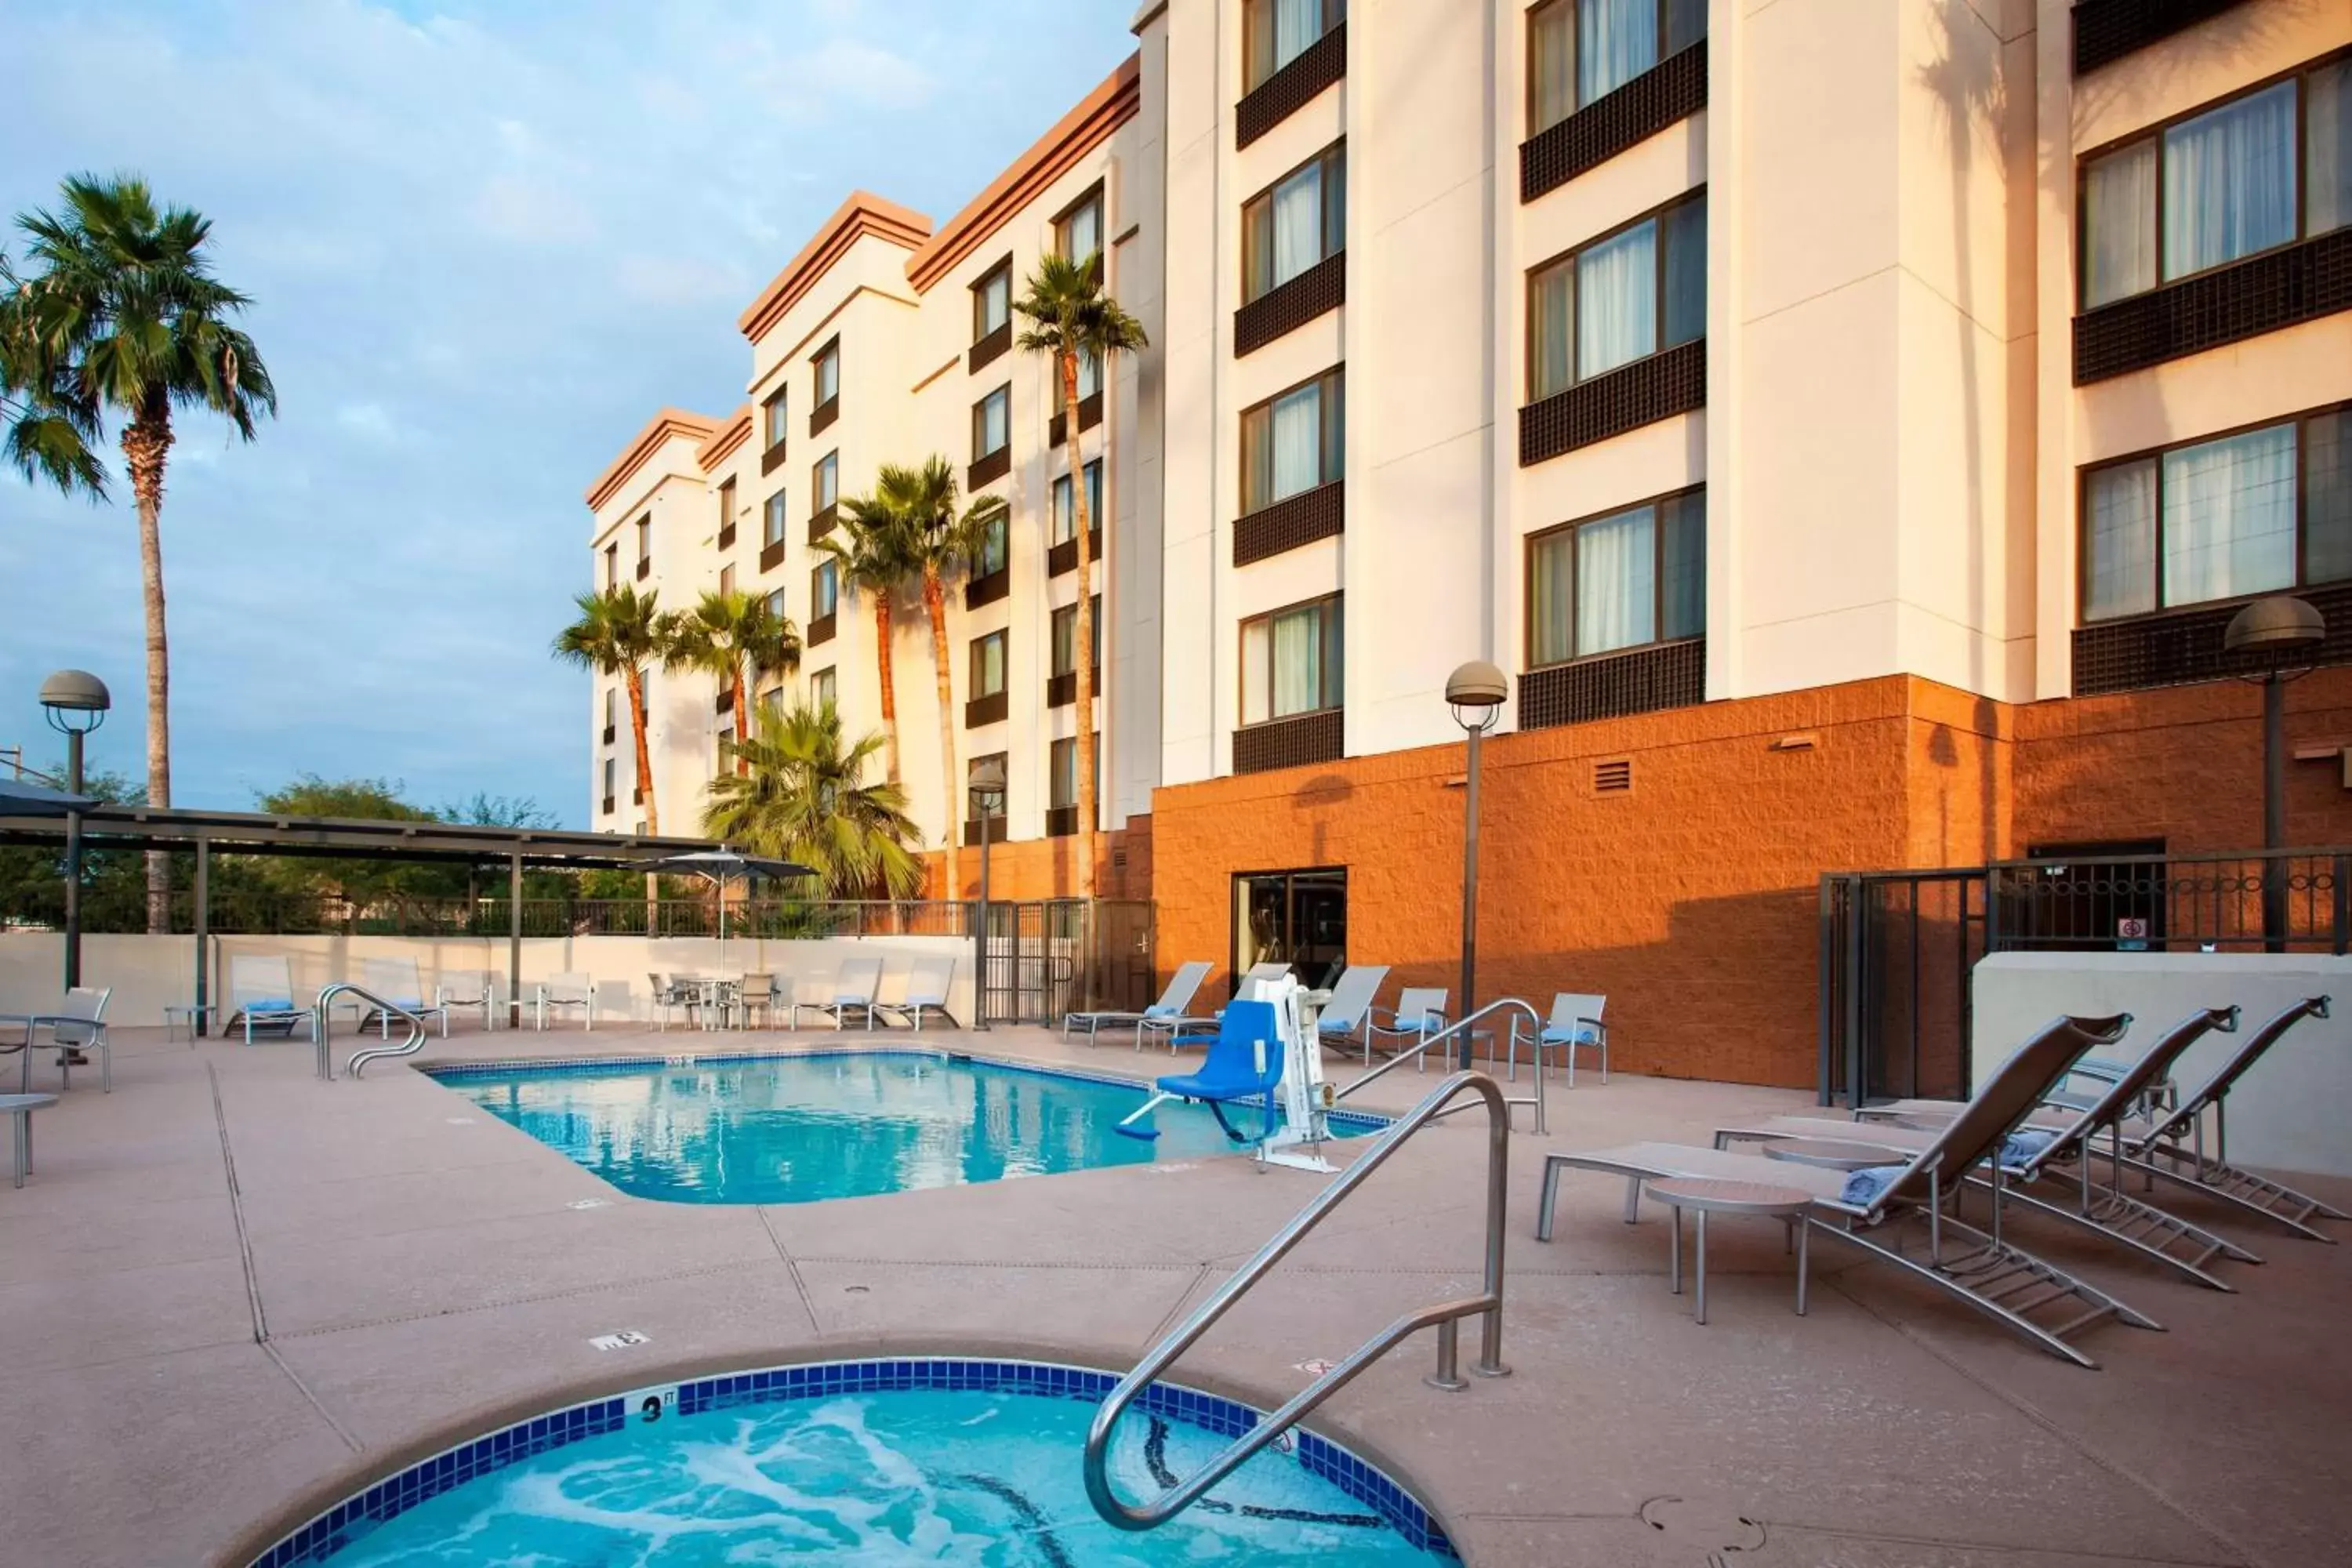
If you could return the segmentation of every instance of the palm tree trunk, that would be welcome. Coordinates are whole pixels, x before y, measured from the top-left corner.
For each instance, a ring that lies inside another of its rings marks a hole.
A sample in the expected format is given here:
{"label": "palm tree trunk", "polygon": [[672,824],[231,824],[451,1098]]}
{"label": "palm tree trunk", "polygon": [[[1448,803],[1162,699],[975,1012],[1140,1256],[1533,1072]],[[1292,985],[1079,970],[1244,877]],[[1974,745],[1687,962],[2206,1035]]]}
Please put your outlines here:
{"label": "palm tree trunk", "polygon": [[949,647],[942,584],[936,568],[925,568],[922,591],[930,624],[940,740],[949,899],[959,900],[962,897],[954,732]]}
{"label": "palm tree trunk", "polygon": [[1077,896],[1090,900],[1095,894],[1096,833],[1098,817],[1095,763],[1094,695],[1095,690],[1093,583],[1089,510],[1082,461],[1076,354],[1062,355],[1062,376],[1074,505],[1078,586],[1074,633],[1074,656],[1076,717],[1076,749],[1078,883]]}
{"label": "palm tree trunk", "polygon": [[899,750],[894,686],[891,640],[892,620],[888,593],[877,589],[871,594],[875,604],[877,672],[880,685],[880,707],[886,741],[887,779],[894,787],[901,783]]}
{"label": "palm tree trunk", "polygon": [[[131,478],[138,513],[146,646],[148,805],[159,807],[170,806],[169,673],[165,598],[160,538],[160,515],[168,451],[172,441],[168,405],[159,402],[142,410],[140,417],[124,428],[121,440]],[[168,851],[151,851],[146,855],[147,921],[150,934],[166,933],[170,928],[170,856]]]}
{"label": "palm tree trunk", "polygon": [[734,731],[738,752],[735,760],[735,771],[739,776],[749,776],[749,764],[740,749],[749,738],[746,683],[742,663],[739,658],[734,665],[732,685],[732,703]]}
{"label": "palm tree trunk", "polygon": [[[658,837],[659,832],[655,786],[650,769],[646,704],[640,668],[632,663],[625,671],[625,687],[629,701],[638,790],[642,792],[647,834]],[[658,878],[649,871],[646,877],[645,894],[647,938],[656,935]]]}

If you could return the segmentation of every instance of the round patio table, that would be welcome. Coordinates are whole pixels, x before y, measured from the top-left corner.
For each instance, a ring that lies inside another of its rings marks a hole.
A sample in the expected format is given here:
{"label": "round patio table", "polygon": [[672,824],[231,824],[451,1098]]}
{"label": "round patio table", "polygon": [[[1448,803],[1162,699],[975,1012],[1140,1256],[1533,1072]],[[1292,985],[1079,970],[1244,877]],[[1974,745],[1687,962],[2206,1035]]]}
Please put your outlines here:
{"label": "round patio table", "polygon": [[1913,1156],[1908,1152],[1885,1145],[1874,1145],[1864,1142],[1808,1138],[1773,1140],[1761,1144],[1761,1152],[1768,1158],[1832,1170],[1850,1171],[1907,1164]]}
{"label": "round patio table", "polygon": [[32,1168],[31,1117],[33,1110],[58,1104],[57,1095],[42,1093],[0,1094],[0,1115],[7,1115],[15,1121],[12,1170],[14,1186],[21,1189]]}
{"label": "round patio table", "polygon": [[1706,1258],[1707,1217],[1710,1213],[1766,1215],[1787,1220],[1794,1228],[1797,1266],[1796,1315],[1806,1315],[1810,1226],[1803,1216],[1812,1199],[1802,1190],[1747,1181],[1693,1178],[1649,1180],[1645,1187],[1651,1198],[1668,1204],[1673,1209],[1673,1247],[1670,1268],[1670,1290],[1681,1294],[1682,1214],[1686,1207],[1696,1215],[1695,1320],[1699,1326],[1706,1322]]}

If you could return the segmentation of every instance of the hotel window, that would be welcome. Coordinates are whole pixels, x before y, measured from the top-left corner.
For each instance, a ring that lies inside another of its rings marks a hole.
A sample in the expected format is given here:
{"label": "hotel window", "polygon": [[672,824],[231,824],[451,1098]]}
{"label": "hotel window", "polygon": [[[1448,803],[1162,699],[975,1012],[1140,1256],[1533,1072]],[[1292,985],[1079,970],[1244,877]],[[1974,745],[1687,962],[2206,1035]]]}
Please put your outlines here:
{"label": "hotel window", "polygon": [[639,519],[635,527],[639,575],[643,577],[650,564],[650,546],[651,528],[649,514]]}
{"label": "hotel window", "polygon": [[780,685],[770,688],[761,693],[760,699],[763,726],[768,721],[781,716],[782,712],[786,689]]}
{"label": "hotel window", "polygon": [[2341,58],[2140,135],[2084,162],[2081,179],[2082,296],[2086,310],[2352,223],[2352,58]]}
{"label": "hotel window", "polygon": [[1241,718],[1245,726],[1334,709],[1340,706],[1342,687],[1341,603],[1337,595],[1246,620],[1241,626]]}
{"label": "hotel window", "polygon": [[604,809],[608,813],[614,807],[617,771],[617,760],[608,755],[602,763],[602,798]]}
{"label": "hotel window", "polygon": [[1705,335],[1707,226],[1704,194],[1679,201],[1533,271],[1528,282],[1528,401],[1537,403],[1589,378]]}
{"label": "hotel window", "polygon": [[787,435],[788,387],[780,387],[762,404],[763,451],[772,451],[784,447]]}
{"label": "hotel window", "polygon": [[1081,400],[1096,396],[1101,389],[1102,365],[1100,358],[1091,352],[1078,356],[1076,367],[1077,392]]}
{"label": "hotel window", "polygon": [[1244,90],[1253,90],[1346,19],[1346,0],[1245,0],[1244,16]]}
{"label": "hotel window", "polygon": [[1342,478],[1344,456],[1344,373],[1336,369],[1244,412],[1242,416],[1242,510],[1246,514]]}
{"label": "hotel window", "polygon": [[[1053,485],[1051,513],[1051,543],[1057,545],[1071,542],[1076,537],[1075,490],[1068,475],[1055,478]],[[1098,533],[1103,525],[1102,462],[1098,459],[1085,464],[1086,498],[1090,532]]]}
{"label": "hotel window", "polygon": [[1008,634],[1001,630],[972,639],[970,645],[970,700],[974,701],[1003,693],[1005,689],[1005,667]]}
{"label": "hotel window", "polygon": [[813,361],[813,391],[815,403],[820,406],[832,403],[839,395],[840,352],[836,339],[821,350]]}
{"label": "hotel window", "polygon": [[[604,693],[604,725],[605,743],[611,743],[615,738],[618,723],[619,689],[615,687],[607,687]],[[607,795],[611,793],[609,786],[606,791]]]}
{"label": "hotel window", "polygon": [[1009,322],[1011,308],[1012,265],[1009,258],[973,285],[973,342],[979,342]]}
{"label": "hotel window", "polygon": [[786,619],[786,596],[783,589],[778,587],[768,595],[765,601],[765,611],[772,621],[781,624]]}
{"label": "hotel window", "polygon": [[838,499],[838,451],[829,453],[813,467],[813,510],[821,512],[835,505]]}
{"label": "hotel window", "polygon": [[1243,301],[1255,300],[1342,249],[1345,243],[1345,143],[1335,143],[1245,203],[1243,211]]}
{"label": "hotel window", "polygon": [[617,559],[617,542],[606,545],[604,552],[604,585],[608,591],[617,585],[618,580]]}
{"label": "hotel window", "polygon": [[836,684],[835,668],[829,667],[814,672],[810,678],[810,698],[812,706],[820,709],[836,703]]}
{"label": "hotel window", "polygon": [[1009,385],[994,390],[974,405],[972,416],[972,458],[974,462],[1002,451],[1009,445],[1010,390]]}
{"label": "hotel window", "polygon": [[735,512],[736,481],[731,477],[721,481],[718,489],[718,525],[722,531],[731,526]]}
{"label": "hotel window", "polygon": [[787,504],[786,491],[779,489],[768,498],[764,505],[762,542],[764,546],[772,546],[782,543],[785,536]]}
{"label": "hotel window", "polygon": [[1536,668],[1594,654],[1701,636],[1705,628],[1705,491],[1690,490],[1532,536],[1528,544],[1528,664]]}
{"label": "hotel window", "polygon": [[1528,133],[1530,137],[1554,125],[1705,37],[1707,0],[1549,0],[1528,12]]}
{"label": "hotel window", "polygon": [[2082,614],[2090,621],[2352,578],[2352,405],[2091,468],[2084,475]]}
{"label": "hotel window", "polygon": [[[1057,677],[1076,674],[1075,648],[1077,605],[1072,605],[1053,609],[1050,620],[1052,662],[1050,674]],[[1101,668],[1102,616],[1099,594],[1092,597],[1093,615],[1090,626],[1090,644],[1093,655],[1092,664],[1098,673]]]}
{"label": "hotel window", "polygon": [[[1049,750],[1049,810],[1073,810],[1078,805],[1076,742],[1074,737],[1052,741]],[[1100,735],[1098,731],[1093,738],[1093,767],[1097,796],[1100,797],[1099,778]]]}
{"label": "hotel window", "polygon": [[719,592],[723,595],[732,595],[735,587],[735,570],[731,563],[721,567],[719,584]]}
{"label": "hotel window", "polygon": [[837,607],[838,587],[838,566],[835,560],[829,557],[817,563],[812,574],[811,614],[814,618],[822,619],[835,616]]}
{"label": "hotel window", "polygon": [[1055,249],[1066,259],[1081,260],[1098,256],[1103,248],[1103,212],[1101,189],[1097,187],[1055,220]]}
{"label": "hotel window", "polygon": [[1000,506],[988,513],[982,521],[978,531],[977,552],[970,567],[973,578],[990,577],[1006,572],[1009,566],[1009,508]]}

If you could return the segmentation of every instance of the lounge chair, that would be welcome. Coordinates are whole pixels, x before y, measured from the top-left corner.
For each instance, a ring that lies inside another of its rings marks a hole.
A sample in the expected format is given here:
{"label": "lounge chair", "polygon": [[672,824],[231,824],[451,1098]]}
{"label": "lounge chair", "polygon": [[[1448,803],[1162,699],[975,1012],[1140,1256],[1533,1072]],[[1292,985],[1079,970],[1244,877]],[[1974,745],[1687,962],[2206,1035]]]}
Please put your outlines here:
{"label": "lounge chair", "polygon": [[[2106,1186],[2095,1183],[2097,1139],[2102,1129],[2116,1133],[2130,1111],[2189,1047],[2210,1031],[2235,1032],[2239,1010],[2231,1007],[2194,1011],[2174,1026],[2092,1102],[2079,1109],[2032,1114],[2000,1152],[2002,1200],[2089,1230],[2217,1290],[2234,1289],[2206,1268],[2216,1258],[2259,1264],[2256,1255],[2173,1214],[2125,1194],[2120,1163]],[[1717,1130],[1717,1145],[1790,1139],[1824,1139],[1884,1146],[1906,1158],[1930,1146],[1948,1116],[1929,1126],[1874,1119],[1860,1121],[1823,1117],[1781,1116],[1752,1125]],[[1970,1186],[1995,1191],[1990,1175],[1979,1170],[1965,1178]]]}
{"label": "lounge chair", "polygon": [[1136,1033],[1136,1046],[1139,1049],[1143,1025],[1150,1020],[1181,1018],[1213,966],[1202,961],[1184,963],[1174,973],[1158,1001],[1139,1012],[1114,1011],[1076,1012],[1066,1015],[1061,1031],[1066,1041],[1074,1027],[1083,1027],[1091,1039],[1104,1025],[1132,1026]]}
{"label": "lounge chair", "polygon": [[878,957],[869,959],[852,958],[843,961],[831,989],[831,1000],[807,1005],[831,1017],[836,1032],[843,1027],[845,1016],[858,1014],[867,1032],[874,1028],[877,1016],[876,1002],[883,961]]}
{"label": "lounge chair", "polygon": [[456,1010],[478,1010],[481,1014],[484,1032],[495,1029],[498,1006],[496,976],[490,971],[458,971],[448,973],[443,983],[435,988],[434,1005],[445,1014],[445,1037],[446,1014]]}
{"label": "lounge chair", "polygon": [[[425,1002],[417,965],[414,958],[366,959],[362,964],[363,987],[377,998],[416,1017],[423,1026],[426,1020],[436,1020],[443,1038],[448,1037],[447,1013],[438,1003]],[[373,1023],[379,1026],[381,1037],[389,1039],[391,1014],[372,1005],[362,1015],[360,1026],[362,1030]]]}
{"label": "lounge chair", "polygon": [[580,1008],[584,1014],[583,1029],[593,1031],[596,1010],[597,986],[588,975],[574,972],[555,974],[536,984],[534,1000],[536,1028],[542,1033],[546,1027],[550,1009]]}
{"label": "lounge chair", "polygon": [[112,988],[72,987],[66,994],[60,1007],[55,1014],[0,1015],[0,1023],[24,1026],[22,1041],[0,1045],[0,1054],[20,1054],[20,1093],[31,1093],[32,1055],[39,1047],[38,1033],[46,1028],[58,1052],[58,1061],[62,1087],[70,1089],[70,1069],[83,1047],[95,1047],[100,1057],[102,1090],[110,1093],[110,1040],[103,1016]]}
{"label": "lounge chair", "polygon": [[903,998],[896,1003],[877,1004],[877,1011],[907,1021],[913,1030],[919,1032],[925,1011],[934,1012],[953,1026],[955,1020],[947,1008],[955,964],[951,955],[929,954],[917,957],[911,964]]}
{"label": "lounge chair", "polygon": [[1421,1042],[1445,1027],[1448,991],[1444,987],[1404,988],[1396,1008],[1388,1014],[1388,1024],[1381,1023],[1379,1008],[1369,1009],[1363,1029],[1364,1062],[1369,1068],[1374,1045],[1380,1039],[1398,1040],[1397,1051],[1407,1048],[1403,1041]]}
{"label": "lounge chair", "polygon": [[1385,965],[1349,965],[1330,990],[1329,996],[1318,1012],[1318,1033],[1323,1047],[1347,1053],[1352,1037],[1367,1028],[1377,995],[1391,969]]}
{"label": "lounge chair", "polygon": [[[2110,1319],[2153,1330],[2162,1326],[2123,1302],[2002,1238],[2000,1165],[1989,1165],[1995,1194],[1989,1230],[1979,1230],[1949,1213],[1969,1173],[1988,1162],[2080,1055],[2122,1038],[2129,1017],[2057,1018],[2027,1041],[1988,1079],[1977,1097],[1922,1150],[1884,1168],[1849,1173],[1748,1153],[1653,1142],[1547,1157],[1538,1205],[1538,1239],[1550,1240],[1559,1174],[1565,1169],[1588,1169],[1626,1177],[1629,1223],[1644,1180],[1682,1177],[1743,1181],[1807,1192],[1812,1200],[1806,1221],[1945,1291],[2062,1358],[2089,1368],[2098,1363],[2069,1342],[2070,1338]],[[1949,1251],[1953,1237],[1968,1245]]]}
{"label": "lounge chair", "polygon": [[1538,1073],[1546,1048],[1558,1050],[1566,1058],[1568,1087],[1573,1089],[1577,1049],[1581,1048],[1597,1052],[1602,1085],[1608,1082],[1608,1035],[1603,1015],[1607,996],[1600,994],[1557,993],[1547,1022],[1537,1037],[1535,1053]]}
{"label": "lounge chair", "polygon": [[297,1027],[312,1022],[314,1008],[299,1005],[295,998],[288,958],[280,954],[235,954],[230,959],[230,1015],[223,1029],[241,1026],[245,1043],[250,1046],[257,1033],[289,1037]]}

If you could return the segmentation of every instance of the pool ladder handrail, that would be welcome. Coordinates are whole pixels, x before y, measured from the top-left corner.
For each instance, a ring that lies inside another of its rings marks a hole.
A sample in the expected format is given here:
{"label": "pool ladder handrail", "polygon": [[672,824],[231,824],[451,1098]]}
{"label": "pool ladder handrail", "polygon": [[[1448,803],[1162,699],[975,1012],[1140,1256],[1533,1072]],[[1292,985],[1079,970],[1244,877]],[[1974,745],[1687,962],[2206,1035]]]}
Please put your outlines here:
{"label": "pool ladder handrail", "polygon": [[[1472,1026],[1496,1013],[1515,1008],[1531,1020],[1536,1044],[1530,1096],[1506,1098],[1506,1106],[1528,1105],[1533,1108],[1533,1132],[1548,1137],[1540,1035],[1544,1023],[1543,1016],[1533,1005],[1521,998],[1505,996],[1478,1008],[1459,1020],[1398,1051],[1389,1061],[1358,1078],[1333,1094],[1333,1102],[1341,1101],[1410,1060],[1417,1061],[1431,1048],[1470,1029]],[[1518,1017],[1512,1017],[1509,1058],[1515,1066],[1518,1034]]]}
{"label": "pool ladder handrail", "polygon": [[330,1046],[331,1023],[330,1002],[347,994],[365,1001],[387,1015],[404,1019],[408,1027],[408,1035],[398,1045],[384,1045],[355,1051],[344,1065],[353,1078],[362,1076],[364,1066],[373,1059],[411,1056],[421,1050],[428,1034],[423,1019],[409,1009],[389,1002],[355,984],[338,981],[320,991],[312,1012],[311,1024],[318,1077],[331,1081],[335,1076]]}
{"label": "pool ladder handrail", "polygon": [[[1165,1335],[1119,1383],[1096,1413],[1085,1445],[1084,1473],[1087,1493],[1097,1513],[1114,1527],[1138,1532],[1163,1524],[1296,1425],[1404,1339],[1433,1324],[1438,1329],[1436,1369],[1424,1382],[1451,1393],[1468,1387],[1458,1366],[1458,1321],[1484,1314],[1479,1358],[1473,1370],[1487,1378],[1509,1375],[1501,1357],[1509,1103],[1490,1076],[1468,1070],[1454,1073],[1380,1138],[1180,1325]],[[1296,1246],[1412,1137],[1466,1092],[1479,1096],[1489,1112],[1489,1140],[1483,1289],[1476,1295],[1434,1304],[1401,1317],[1224,1448],[1191,1479],[1178,1483],[1149,1504],[1131,1507],[1114,1494],[1107,1468],[1111,1437],[1127,1408]]]}

